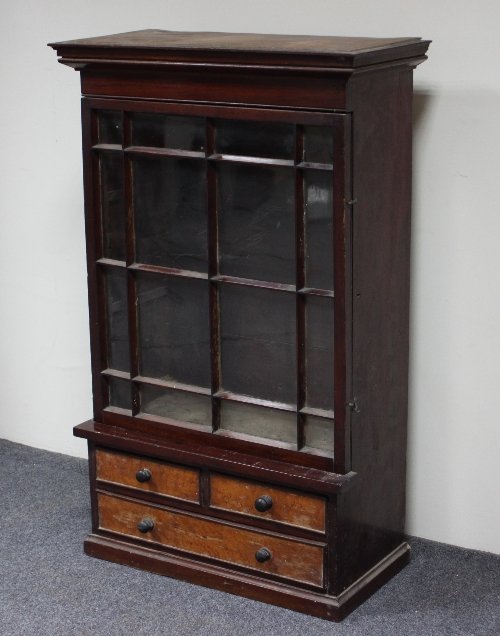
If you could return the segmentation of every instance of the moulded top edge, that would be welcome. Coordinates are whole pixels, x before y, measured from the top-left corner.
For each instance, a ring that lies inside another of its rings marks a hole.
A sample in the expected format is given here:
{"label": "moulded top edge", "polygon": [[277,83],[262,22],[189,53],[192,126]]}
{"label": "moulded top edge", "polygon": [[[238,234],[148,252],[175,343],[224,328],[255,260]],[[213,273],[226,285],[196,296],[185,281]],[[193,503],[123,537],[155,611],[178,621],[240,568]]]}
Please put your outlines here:
{"label": "moulded top edge", "polygon": [[393,38],[254,34],[250,33],[182,32],[149,29],[125,33],[59,42],[48,44],[64,57],[123,60],[167,61],[234,61],[263,64],[277,62],[288,66],[305,65],[331,66],[349,68],[425,55],[430,42],[417,37]]}

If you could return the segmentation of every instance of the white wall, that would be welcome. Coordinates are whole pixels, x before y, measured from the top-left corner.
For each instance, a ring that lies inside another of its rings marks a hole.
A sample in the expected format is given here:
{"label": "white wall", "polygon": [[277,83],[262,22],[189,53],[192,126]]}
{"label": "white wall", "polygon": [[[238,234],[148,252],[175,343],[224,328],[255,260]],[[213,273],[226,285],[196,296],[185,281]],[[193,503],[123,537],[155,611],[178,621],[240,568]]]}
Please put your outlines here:
{"label": "white wall", "polygon": [[473,548],[500,552],[499,470],[500,354],[500,213],[498,191],[500,180],[500,49],[497,28],[500,18],[498,0],[406,0],[308,0],[225,0],[212,2],[189,0],[86,0],[28,0],[3,4],[0,31],[1,88],[0,113],[0,317],[0,387],[1,395],[0,438],[79,456],[87,454],[84,443],[71,437],[71,426],[91,417],[91,400],[81,175],[78,73],[56,63],[56,55],[45,46],[46,42],[147,28],[380,36],[420,36],[433,39],[429,61],[416,69],[413,264],[408,533]]}

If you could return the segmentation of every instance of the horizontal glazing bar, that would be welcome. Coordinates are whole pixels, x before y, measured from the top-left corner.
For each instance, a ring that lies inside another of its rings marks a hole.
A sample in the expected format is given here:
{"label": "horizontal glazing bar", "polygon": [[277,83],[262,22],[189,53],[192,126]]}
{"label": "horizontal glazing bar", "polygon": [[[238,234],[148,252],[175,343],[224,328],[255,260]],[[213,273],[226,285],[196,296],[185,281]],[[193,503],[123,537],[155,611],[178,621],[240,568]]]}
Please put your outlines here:
{"label": "horizontal glazing bar", "polygon": [[122,152],[123,148],[121,144],[115,144],[99,143],[92,146],[93,151],[94,150],[101,151],[112,151],[116,152],[117,151]]}
{"label": "horizontal glazing bar", "polygon": [[305,287],[298,290],[296,292],[302,295],[319,296],[333,298],[334,296],[334,292],[330,290],[312,288],[308,287]]}
{"label": "horizontal glazing bar", "polygon": [[213,434],[229,438],[240,439],[249,442],[263,444],[261,445],[286,449],[296,451],[298,450],[296,444],[263,437],[255,435],[251,435],[239,432],[236,432],[224,429],[217,429]]}
{"label": "horizontal glazing bar", "polygon": [[99,265],[113,267],[124,268],[127,266],[126,265],[125,261],[118,260],[107,258],[101,258],[97,260],[97,264]]}
{"label": "horizontal glazing bar", "polygon": [[133,263],[127,268],[134,271],[144,272],[168,276],[201,279],[208,279],[208,274],[206,273],[189,270],[178,269],[154,265],[150,265],[138,263]]}
{"label": "horizontal glazing bar", "polygon": [[256,165],[265,165],[287,167],[294,167],[295,165],[294,160],[276,159],[261,157],[218,154],[217,154],[213,154],[207,157],[208,161],[238,163]]}
{"label": "horizontal glazing bar", "polygon": [[331,164],[320,163],[308,162],[301,162],[297,164],[296,163],[296,167],[302,169],[310,169],[328,171],[333,171],[333,165]]}
{"label": "horizontal glazing bar", "polygon": [[191,393],[210,396],[211,392],[209,388],[186,384],[168,380],[158,379],[139,375],[132,378],[134,382],[165,388],[178,390]]}
{"label": "horizontal glazing bar", "polygon": [[308,407],[306,406],[299,410],[301,414],[309,415],[329,419],[334,419],[334,414],[333,410],[327,410],[318,408]]}
{"label": "horizontal glazing bar", "polygon": [[285,284],[259,280],[250,279],[221,275],[211,276],[209,280],[216,282],[220,282],[266,289],[281,291],[291,292],[295,293],[296,289],[294,285]]}
{"label": "horizontal glazing bar", "polygon": [[107,368],[103,370],[102,369],[101,374],[105,376],[113,377],[126,380],[131,380],[130,373],[124,371],[120,371],[115,369],[109,368]]}
{"label": "horizontal glazing bar", "polygon": [[245,395],[238,394],[228,391],[220,390],[213,395],[219,399],[265,407],[277,410],[293,412],[296,412],[296,405],[294,404],[281,403]]}
{"label": "horizontal glazing bar", "polygon": [[129,146],[124,149],[124,153],[132,155],[151,157],[172,157],[182,159],[205,159],[206,157],[204,152],[176,149],[147,146]]}

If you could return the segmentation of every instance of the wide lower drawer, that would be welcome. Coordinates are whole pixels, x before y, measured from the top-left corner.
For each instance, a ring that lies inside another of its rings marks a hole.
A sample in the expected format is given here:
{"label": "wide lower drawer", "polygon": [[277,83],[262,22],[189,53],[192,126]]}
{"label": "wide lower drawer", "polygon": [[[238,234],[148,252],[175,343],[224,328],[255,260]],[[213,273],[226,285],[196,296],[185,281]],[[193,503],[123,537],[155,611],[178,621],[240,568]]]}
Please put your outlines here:
{"label": "wide lower drawer", "polygon": [[235,512],[256,518],[268,519],[290,525],[325,532],[325,500],[319,497],[297,493],[282,488],[274,487],[242,479],[238,479],[216,474],[211,474],[210,505],[215,508]]}
{"label": "wide lower drawer", "polygon": [[96,449],[96,476],[99,481],[115,484],[184,500],[195,502],[199,502],[199,471],[193,469],[157,461],[147,458],[139,457],[102,449]]}
{"label": "wide lower drawer", "polygon": [[226,524],[197,516],[160,508],[103,493],[98,493],[99,525],[100,529],[152,543],[234,564],[294,581],[321,587],[323,582],[324,546],[315,543],[289,539]]}

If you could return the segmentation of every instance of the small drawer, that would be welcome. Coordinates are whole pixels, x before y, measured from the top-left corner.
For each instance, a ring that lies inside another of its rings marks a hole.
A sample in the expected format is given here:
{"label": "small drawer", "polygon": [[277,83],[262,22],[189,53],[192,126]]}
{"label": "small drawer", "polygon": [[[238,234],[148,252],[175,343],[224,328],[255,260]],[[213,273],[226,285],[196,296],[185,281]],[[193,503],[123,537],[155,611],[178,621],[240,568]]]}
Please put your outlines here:
{"label": "small drawer", "polygon": [[195,502],[199,502],[199,472],[196,470],[141,457],[132,456],[102,449],[96,449],[96,476],[99,481],[123,486],[183,500]]}
{"label": "small drawer", "polygon": [[219,509],[234,512],[253,517],[267,519],[292,526],[325,532],[325,500],[321,497],[300,494],[281,488],[215,474],[211,474],[210,506]]}
{"label": "small drawer", "polygon": [[278,576],[293,581],[322,587],[323,581],[324,545],[279,537],[180,512],[163,509],[99,492],[98,499],[99,523],[100,529],[186,552],[241,566],[253,570]]}

